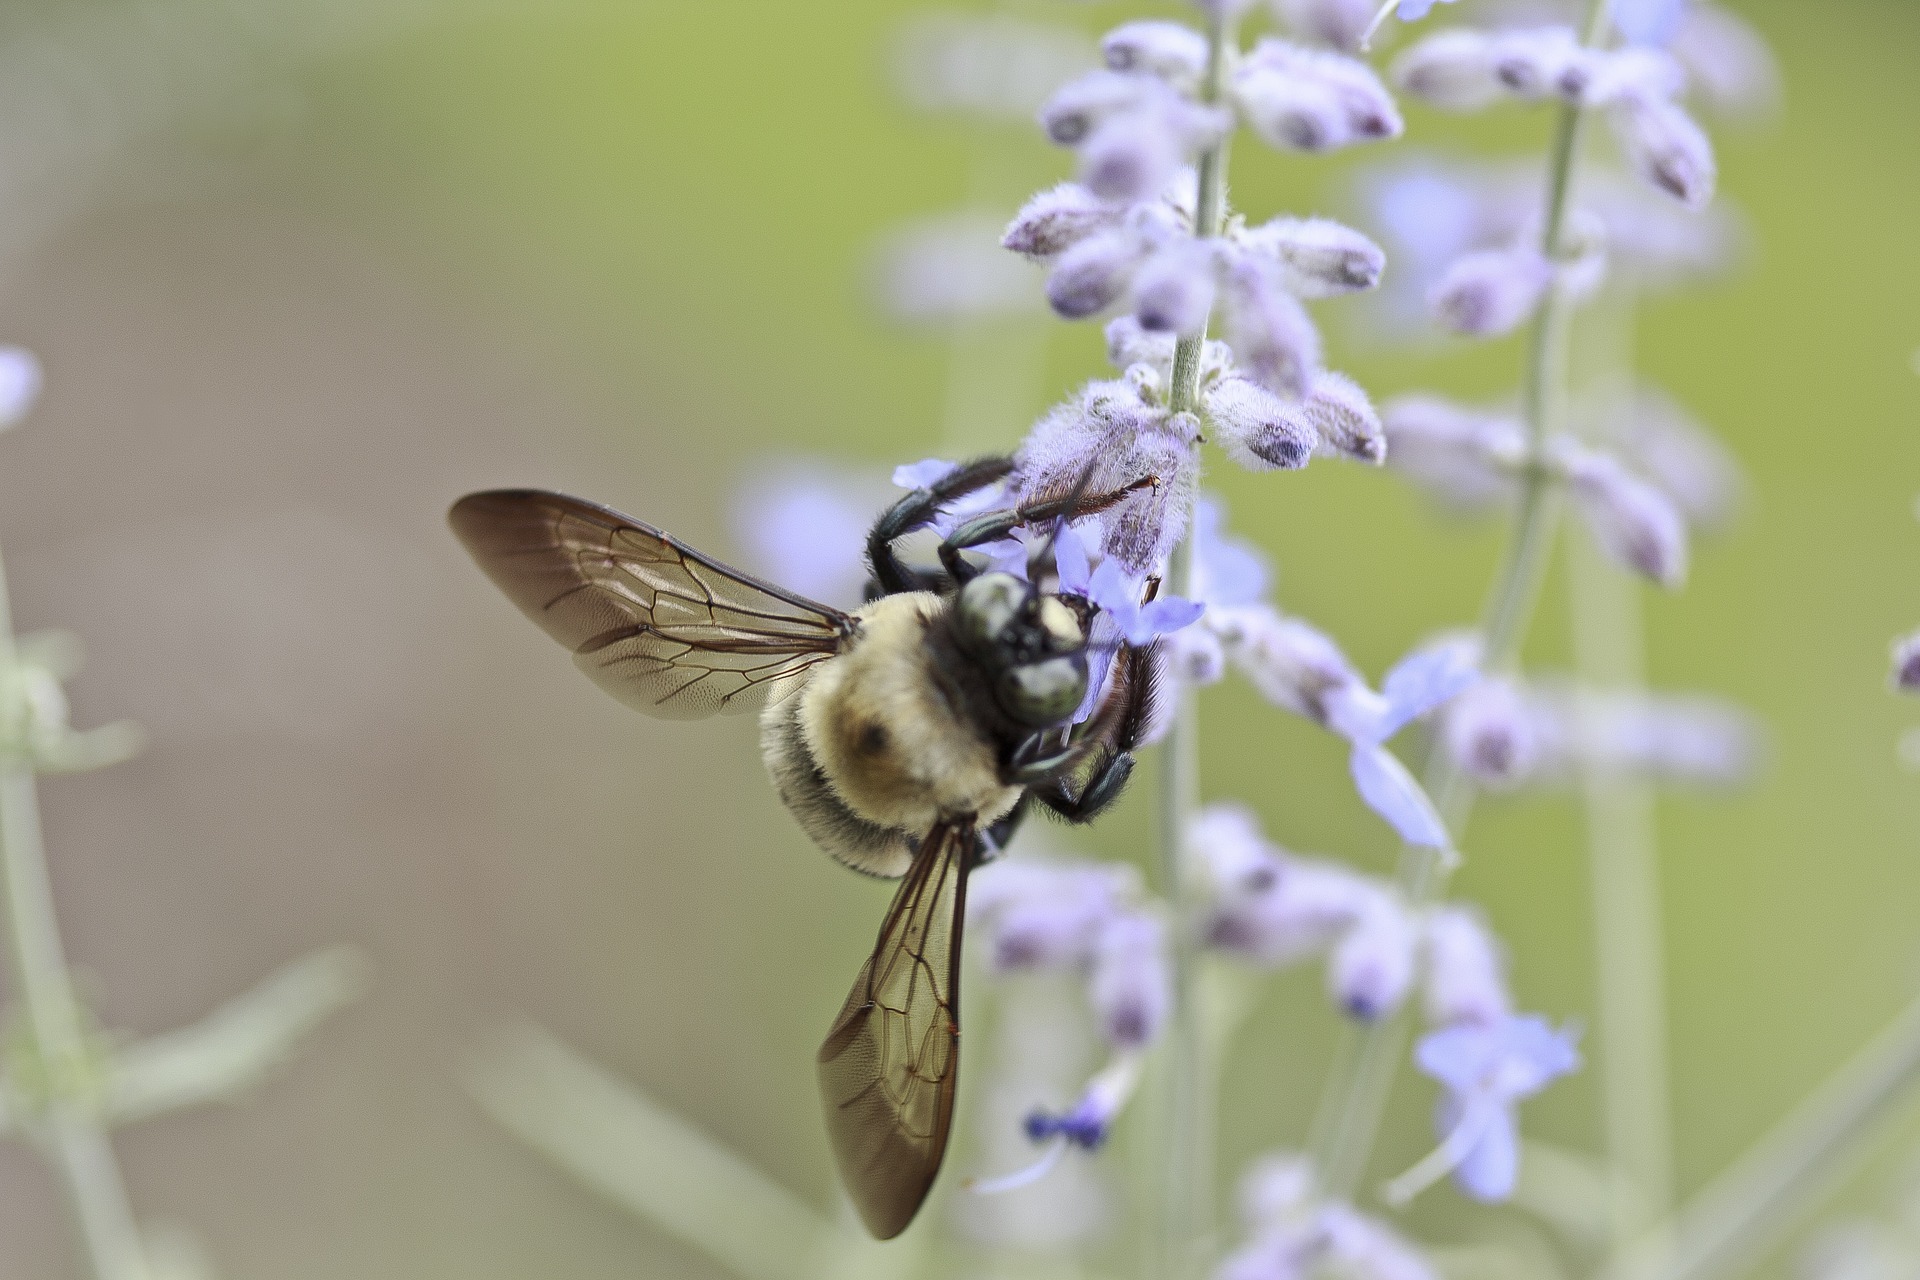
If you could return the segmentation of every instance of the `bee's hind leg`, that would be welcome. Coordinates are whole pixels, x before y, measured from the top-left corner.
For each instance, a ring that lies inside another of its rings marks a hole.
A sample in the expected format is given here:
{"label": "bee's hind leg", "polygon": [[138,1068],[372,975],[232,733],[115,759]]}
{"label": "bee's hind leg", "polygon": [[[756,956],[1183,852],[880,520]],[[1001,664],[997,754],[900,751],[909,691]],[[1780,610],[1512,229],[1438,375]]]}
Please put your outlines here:
{"label": "bee's hind leg", "polygon": [[943,505],[997,483],[1011,472],[1014,463],[1011,457],[990,457],[963,464],[932,485],[912,491],[883,513],[869,531],[866,550],[878,592],[870,590],[870,596],[934,589],[942,585],[901,562],[894,545],[899,539],[926,526],[934,519]]}

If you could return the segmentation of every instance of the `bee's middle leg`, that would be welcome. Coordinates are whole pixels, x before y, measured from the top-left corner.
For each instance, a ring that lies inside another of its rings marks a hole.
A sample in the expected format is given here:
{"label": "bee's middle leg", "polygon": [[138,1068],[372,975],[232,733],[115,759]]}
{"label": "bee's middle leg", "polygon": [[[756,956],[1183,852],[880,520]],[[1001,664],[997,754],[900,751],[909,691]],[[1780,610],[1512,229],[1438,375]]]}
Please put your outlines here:
{"label": "bee's middle leg", "polygon": [[870,529],[867,541],[868,558],[880,596],[936,588],[937,584],[900,561],[894,545],[901,538],[926,526],[937,516],[942,505],[1004,479],[1014,465],[1010,457],[989,457],[962,465],[930,486],[914,490],[885,511]]}

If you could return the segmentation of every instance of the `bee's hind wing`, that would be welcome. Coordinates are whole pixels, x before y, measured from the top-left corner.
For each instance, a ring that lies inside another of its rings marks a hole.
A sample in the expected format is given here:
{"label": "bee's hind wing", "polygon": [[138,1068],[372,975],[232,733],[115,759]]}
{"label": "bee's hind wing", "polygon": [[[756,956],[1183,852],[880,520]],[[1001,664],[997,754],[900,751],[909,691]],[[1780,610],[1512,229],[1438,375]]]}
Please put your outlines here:
{"label": "bee's hind wing", "polygon": [[756,710],[784,679],[840,651],[857,628],[852,616],[802,597],[713,560],[662,531],[594,503],[543,490],[500,490],[467,495],[448,514],[453,530],[489,577],[535,623],[574,653],[576,664],[607,693],[651,716],[686,719]]}
{"label": "bee's hind wing", "polygon": [[948,1143],[957,1082],[960,961],[966,882],[976,846],[973,822],[938,823],[926,838],[890,906],[874,948],[816,1058],[829,1135],[844,1184],[869,1231],[883,1240],[898,1235],[916,1215],[938,1172]]}

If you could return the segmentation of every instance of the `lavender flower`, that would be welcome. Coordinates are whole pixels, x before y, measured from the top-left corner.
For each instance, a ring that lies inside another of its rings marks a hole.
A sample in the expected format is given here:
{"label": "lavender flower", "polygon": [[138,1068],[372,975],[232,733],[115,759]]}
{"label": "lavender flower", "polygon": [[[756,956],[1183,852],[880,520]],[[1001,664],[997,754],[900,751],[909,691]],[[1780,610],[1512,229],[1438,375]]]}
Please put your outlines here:
{"label": "lavender flower", "polygon": [[1378,695],[1356,680],[1327,694],[1328,725],[1351,743],[1350,768],[1359,796],[1408,843],[1445,850],[1451,846],[1448,831],[1420,785],[1384,744],[1409,722],[1435,711],[1477,679],[1477,644],[1449,641],[1415,651],[1388,672]]}
{"label": "lavender flower", "polygon": [[[1040,123],[1050,140],[1079,153],[1081,183],[1099,198],[1131,204],[1161,196],[1181,166],[1215,143],[1232,127],[1232,117],[1223,110],[1192,102],[1158,74],[1107,70],[1087,73],[1064,86],[1040,109]],[[1123,59],[1136,49],[1130,44],[1115,48]]]}
{"label": "lavender flower", "polygon": [[1089,569],[1089,554],[1077,530],[1065,525],[1054,539],[1059,592],[1079,595],[1098,607],[1132,646],[1145,647],[1158,637],[1175,632],[1189,625],[1201,615],[1205,607],[1198,602],[1171,596],[1157,596],[1148,603],[1140,603],[1144,583],[1129,574],[1112,556],[1101,560],[1097,568]]}
{"label": "lavender flower", "polygon": [[1215,1273],[1215,1280],[1306,1280],[1310,1276],[1335,1275],[1364,1280],[1436,1280],[1436,1272],[1413,1246],[1384,1223],[1340,1202],[1323,1199],[1312,1166],[1303,1156],[1275,1155],[1256,1160],[1242,1177],[1239,1194],[1242,1217],[1251,1234],[1248,1242],[1229,1256]]}
{"label": "lavender flower", "polygon": [[1172,978],[1167,955],[1166,927],[1158,917],[1142,912],[1128,912],[1109,917],[1094,942],[1088,996],[1106,1041],[1121,1050],[1141,1049],[1155,1042],[1163,1029],[1173,1002]]}
{"label": "lavender flower", "polygon": [[1110,1135],[1112,1125],[1138,1085],[1139,1059],[1137,1055],[1122,1055],[1091,1080],[1082,1095],[1070,1108],[1058,1113],[1036,1110],[1029,1115],[1024,1125],[1028,1138],[1035,1143],[1057,1143],[1056,1153],[1071,1145],[1091,1152],[1102,1146]]}
{"label": "lavender flower", "polygon": [[864,554],[867,529],[887,490],[878,476],[863,477],[854,469],[815,460],[793,459],[774,463],[746,478],[730,506],[731,523],[746,567],[803,595],[845,608],[858,605],[869,573]]}
{"label": "lavender flower", "polygon": [[1040,298],[1029,273],[1020,269],[1018,263],[993,250],[996,226],[978,216],[963,214],[927,219],[898,230],[883,243],[878,255],[877,290],[887,311],[896,318],[912,324],[927,324],[1029,311]]}
{"label": "lavender flower", "polygon": [[1894,642],[1891,652],[1891,684],[1896,691],[1907,693],[1920,693],[1920,631],[1902,637]]}
{"label": "lavender flower", "polygon": [[1221,304],[1232,357],[1252,381],[1289,400],[1310,397],[1321,374],[1319,334],[1299,301],[1373,288],[1382,276],[1385,254],[1363,234],[1326,219],[1277,218],[1253,227],[1233,226],[1225,236],[1198,241],[1190,234],[1187,212],[1172,200],[1149,201],[1123,209],[1104,203],[1085,187],[1069,183],[1037,195],[1015,217],[1002,236],[1002,245],[1049,267],[1047,294],[1057,314],[1076,320],[1125,304],[1141,330],[1190,336],[1201,331],[1216,300]]}
{"label": "lavender flower", "polygon": [[26,348],[0,345],[0,431],[15,425],[27,415],[37,401],[43,385],[43,372],[38,358]]}
{"label": "lavender flower", "polygon": [[1378,6],[1371,0],[1273,0],[1272,7],[1277,17],[1293,34],[1309,43],[1322,45],[1348,53],[1359,52]]}
{"label": "lavender flower", "polygon": [[1491,1026],[1503,1023],[1512,1013],[1501,948],[1477,913],[1464,906],[1445,906],[1431,911],[1424,924],[1423,937],[1426,954],[1425,1013],[1429,1023],[1438,1026],[1465,1024]]}
{"label": "lavender flower", "polygon": [[1418,930],[1396,895],[1383,891],[1369,898],[1355,921],[1331,952],[1327,973],[1329,993],[1339,1007],[1360,1022],[1373,1022],[1396,1011],[1414,984]]}
{"label": "lavender flower", "polygon": [[1761,754],[1761,733],[1750,714],[1724,701],[1695,695],[1596,692],[1549,681],[1485,680],[1452,702],[1441,714],[1440,739],[1460,769],[1484,785],[1504,788],[1568,781],[1585,771],[1640,776],[1672,784],[1719,787],[1738,784],[1752,775]]}
{"label": "lavender flower", "polygon": [[1344,55],[1307,48],[1268,37],[1257,42],[1233,72],[1228,94],[1249,127],[1264,141],[1278,149],[1318,152],[1400,135],[1405,127],[1390,94],[1368,66]]}
{"label": "lavender flower", "polygon": [[1694,209],[1710,201],[1714,183],[1714,164],[1710,142],[1676,99],[1685,86],[1685,74],[1676,60],[1660,50],[1634,46],[1611,50],[1583,47],[1569,27],[1547,27],[1487,33],[1452,31],[1424,40],[1395,61],[1391,77],[1401,90],[1447,110],[1480,110],[1505,95],[1526,102],[1556,97],[1580,106],[1606,108],[1630,165],[1648,182]]}
{"label": "lavender flower", "polygon": [[1403,474],[1446,506],[1462,512],[1482,510],[1504,500],[1512,490],[1512,473],[1525,462],[1526,450],[1523,426],[1513,419],[1466,409],[1442,398],[1428,395],[1407,395],[1386,404],[1382,416],[1389,466]]}
{"label": "lavender flower", "polygon": [[1005,17],[946,13],[922,15],[903,25],[895,45],[894,87],[905,102],[921,110],[964,113],[994,119],[1028,119],[1060,82],[1090,64],[1094,52],[1084,35],[1070,29]]}
{"label": "lavender flower", "polygon": [[1685,521],[1673,500],[1655,486],[1631,474],[1617,458],[1561,440],[1555,461],[1598,544],[1612,559],[1663,586],[1676,587],[1685,578],[1689,544]]}
{"label": "lavender flower", "polygon": [[1499,336],[1513,331],[1532,317],[1545,297],[1553,278],[1552,265],[1536,249],[1520,247],[1482,251],[1459,258],[1435,285],[1429,297],[1430,306],[1441,324],[1457,333],[1473,336]]}
{"label": "lavender flower", "polygon": [[1518,1174],[1519,1146],[1516,1105],[1581,1064],[1573,1032],[1555,1029],[1537,1016],[1511,1016],[1490,1025],[1462,1023],[1428,1034],[1417,1045],[1415,1059],[1421,1070],[1441,1083],[1446,1090],[1436,1114],[1436,1127],[1444,1141],[1434,1157],[1394,1183],[1389,1198],[1402,1203],[1441,1174],[1450,1172],[1463,1192],[1482,1201],[1499,1201],[1510,1197]]}

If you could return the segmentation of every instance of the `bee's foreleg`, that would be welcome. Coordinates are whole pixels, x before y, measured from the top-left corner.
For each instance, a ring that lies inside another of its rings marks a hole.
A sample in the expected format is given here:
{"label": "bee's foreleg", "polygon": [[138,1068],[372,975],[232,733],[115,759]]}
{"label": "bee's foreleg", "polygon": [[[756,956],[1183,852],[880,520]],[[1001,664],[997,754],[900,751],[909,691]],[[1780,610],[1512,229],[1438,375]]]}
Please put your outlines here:
{"label": "bee's foreleg", "polygon": [[869,531],[867,546],[869,562],[882,595],[929,589],[934,585],[922,574],[901,562],[893,546],[899,539],[931,523],[943,505],[1000,481],[1013,469],[1013,459],[1006,457],[991,457],[964,464],[931,485],[907,494],[881,515]]}

